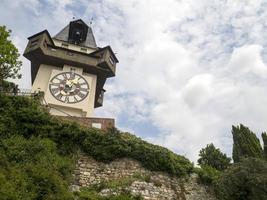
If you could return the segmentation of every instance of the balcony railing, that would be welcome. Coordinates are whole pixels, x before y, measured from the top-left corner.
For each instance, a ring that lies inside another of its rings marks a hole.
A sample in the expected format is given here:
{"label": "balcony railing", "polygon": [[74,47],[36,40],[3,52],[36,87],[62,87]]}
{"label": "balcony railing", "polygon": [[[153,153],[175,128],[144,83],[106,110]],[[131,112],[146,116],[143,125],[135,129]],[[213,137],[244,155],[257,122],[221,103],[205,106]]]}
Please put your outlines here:
{"label": "balcony railing", "polygon": [[31,89],[12,89],[8,91],[0,91],[2,93],[6,95],[13,96],[32,96],[35,94],[31,92]]}
{"label": "balcony railing", "polygon": [[1,93],[9,96],[34,96],[38,93],[35,93],[31,92],[31,89],[12,89],[8,91],[0,91]]}

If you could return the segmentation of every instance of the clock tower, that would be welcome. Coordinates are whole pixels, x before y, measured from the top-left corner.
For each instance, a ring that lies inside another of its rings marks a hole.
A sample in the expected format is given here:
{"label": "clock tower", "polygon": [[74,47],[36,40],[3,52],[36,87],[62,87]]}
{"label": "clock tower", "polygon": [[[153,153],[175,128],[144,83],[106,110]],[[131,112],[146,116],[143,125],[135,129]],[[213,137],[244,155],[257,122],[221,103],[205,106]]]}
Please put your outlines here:
{"label": "clock tower", "polygon": [[44,100],[50,109],[51,115],[65,116],[69,116],[85,118],[92,117],[94,109],[103,105],[104,89],[104,85],[107,78],[114,77],[118,60],[115,55],[110,46],[101,47],[97,47],[91,27],[80,19],[71,22],[57,34],[52,38],[47,30],[38,33],[28,38],[29,41],[23,55],[31,61],[32,92],[41,91],[44,93]]}

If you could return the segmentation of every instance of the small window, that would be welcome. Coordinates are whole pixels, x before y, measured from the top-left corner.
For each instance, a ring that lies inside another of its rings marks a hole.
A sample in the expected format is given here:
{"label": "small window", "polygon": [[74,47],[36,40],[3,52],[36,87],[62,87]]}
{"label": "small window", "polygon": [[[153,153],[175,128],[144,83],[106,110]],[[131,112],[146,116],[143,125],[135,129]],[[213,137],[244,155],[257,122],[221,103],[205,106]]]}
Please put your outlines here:
{"label": "small window", "polygon": [[30,47],[32,47],[38,44],[39,38],[32,40],[30,44]]}
{"label": "small window", "polygon": [[87,49],[85,48],[81,48],[81,51],[86,52],[87,52]]}
{"label": "small window", "polygon": [[102,128],[102,124],[100,123],[92,123],[92,127],[95,128],[101,129]]}
{"label": "small window", "polygon": [[74,68],[70,68],[70,72],[73,73],[75,73],[76,69]]}
{"label": "small window", "polygon": [[38,42],[39,38],[37,38],[33,40],[32,39],[31,44],[37,42]]}
{"label": "small window", "polygon": [[47,47],[47,41],[45,40],[43,44],[44,47]]}
{"label": "small window", "polygon": [[61,46],[67,48],[68,48],[69,45],[65,43],[62,43]]}
{"label": "small window", "polygon": [[74,54],[70,52],[66,52],[66,55],[73,56]]}
{"label": "small window", "polygon": [[114,60],[110,55],[109,60],[112,65],[115,65],[115,61]]}

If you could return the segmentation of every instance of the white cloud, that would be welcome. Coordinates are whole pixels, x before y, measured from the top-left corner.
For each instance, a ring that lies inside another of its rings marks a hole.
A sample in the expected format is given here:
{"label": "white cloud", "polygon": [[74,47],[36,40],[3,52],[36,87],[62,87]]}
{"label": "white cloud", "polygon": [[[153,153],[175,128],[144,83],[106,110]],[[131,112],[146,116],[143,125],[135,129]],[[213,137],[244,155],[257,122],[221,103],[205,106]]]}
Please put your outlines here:
{"label": "white cloud", "polygon": [[248,73],[254,73],[254,74],[259,76],[266,77],[267,75],[267,67],[263,61],[262,62],[261,53],[263,47],[259,45],[245,45],[239,48],[235,48],[231,56],[231,58],[228,66],[230,71],[231,70],[236,73],[243,74],[241,75]]}
{"label": "white cloud", "polygon": [[212,75],[208,74],[199,74],[201,75],[196,75],[188,81],[188,82],[183,89],[182,93],[185,103],[189,105],[187,106],[193,107],[206,103],[211,97],[213,95],[214,91],[212,91],[213,79]]}

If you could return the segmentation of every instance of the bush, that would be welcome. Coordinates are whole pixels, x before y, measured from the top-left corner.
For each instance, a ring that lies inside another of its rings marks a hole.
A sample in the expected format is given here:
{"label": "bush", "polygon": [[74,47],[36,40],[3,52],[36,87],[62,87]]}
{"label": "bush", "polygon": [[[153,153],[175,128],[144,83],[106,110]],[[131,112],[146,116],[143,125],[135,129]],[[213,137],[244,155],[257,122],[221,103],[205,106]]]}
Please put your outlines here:
{"label": "bush", "polygon": [[164,171],[174,175],[181,176],[187,175],[192,172],[193,168],[192,164],[189,160],[182,156],[177,155],[165,148],[155,145],[150,144],[128,133],[121,133],[119,132],[115,134],[100,134],[95,131],[91,131],[86,137],[82,145],[83,150],[89,155],[100,161],[108,162],[113,160],[117,158],[129,157],[139,161],[143,164],[143,166],[151,170],[158,171]]}
{"label": "bush", "polygon": [[267,161],[255,158],[246,158],[237,163],[234,164],[230,167],[216,180],[214,185],[216,194],[219,200],[263,200],[267,199]]}
{"label": "bush", "polygon": [[9,138],[0,140],[0,199],[72,199],[72,195],[68,190],[69,183],[74,164],[73,160],[69,157],[59,155],[56,149],[56,144],[52,141],[48,139],[44,139],[33,137],[30,139],[26,139],[21,136],[17,135]]}
{"label": "bush", "polygon": [[221,173],[221,172],[210,166],[206,165],[202,165],[201,168],[197,168],[196,167],[195,172],[198,174],[200,182],[204,184],[209,185],[213,183],[219,176]]}

